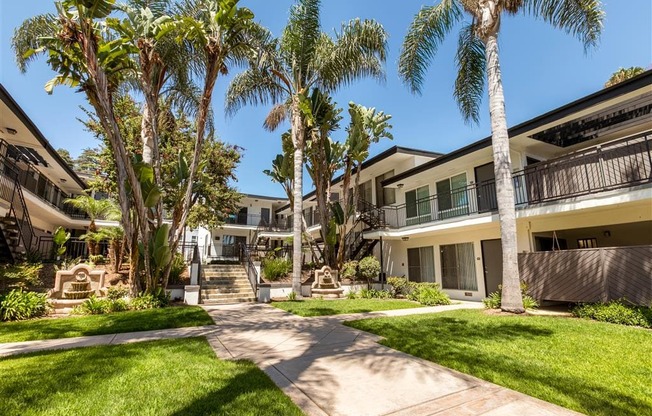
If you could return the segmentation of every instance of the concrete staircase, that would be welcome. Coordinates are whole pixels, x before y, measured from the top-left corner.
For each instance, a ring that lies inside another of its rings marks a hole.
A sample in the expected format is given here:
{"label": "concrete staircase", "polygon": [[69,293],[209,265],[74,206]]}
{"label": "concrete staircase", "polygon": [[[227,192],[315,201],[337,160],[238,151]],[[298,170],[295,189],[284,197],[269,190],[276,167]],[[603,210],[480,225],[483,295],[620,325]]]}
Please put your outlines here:
{"label": "concrete staircase", "polygon": [[0,238],[0,261],[3,263],[10,263],[23,261],[26,251],[20,239],[20,227],[16,219],[11,216],[0,217],[0,231],[2,234],[2,238]]}
{"label": "concrete staircase", "polygon": [[256,302],[256,296],[248,279],[244,266],[240,265],[208,265],[202,266],[203,276],[200,295],[202,303],[207,305],[224,304],[246,302]]}

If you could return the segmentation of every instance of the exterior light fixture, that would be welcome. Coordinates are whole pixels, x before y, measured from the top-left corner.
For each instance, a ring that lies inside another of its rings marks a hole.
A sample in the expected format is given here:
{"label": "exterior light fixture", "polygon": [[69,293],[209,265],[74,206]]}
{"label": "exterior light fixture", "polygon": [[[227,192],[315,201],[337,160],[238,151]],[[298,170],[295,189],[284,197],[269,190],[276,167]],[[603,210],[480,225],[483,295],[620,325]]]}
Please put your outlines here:
{"label": "exterior light fixture", "polygon": [[17,134],[17,130],[9,127],[6,127],[6,129],[7,133],[11,135],[15,135]]}
{"label": "exterior light fixture", "polygon": [[397,188],[400,189],[401,189],[405,186],[404,185],[403,183],[399,183],[398,185],[397,183]]}
{"label": "exterior light fixture", "polygon": [[404,241],[408,241],[409,239],[409,237],[407,236],[401,237],[401,240]]}

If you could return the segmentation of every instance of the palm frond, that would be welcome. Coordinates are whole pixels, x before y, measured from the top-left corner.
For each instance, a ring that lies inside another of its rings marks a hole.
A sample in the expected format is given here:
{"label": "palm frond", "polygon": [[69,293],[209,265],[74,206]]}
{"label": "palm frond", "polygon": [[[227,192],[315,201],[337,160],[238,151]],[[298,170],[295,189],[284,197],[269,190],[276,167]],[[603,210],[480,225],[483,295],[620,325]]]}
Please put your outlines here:
{"label": "palm frond", "polygon": [[328,42],[323,38],[324,45],[319,50],[320,54],[316,54],[317,64],[321,78],[320,86],[327,92],[333,91],[341,86],[350,84],[354,81],[367,76],[383,81],[385,77],[384,65],[387,55],[387,46],[388,34],[380,23],[373,20],[363,20],[355,19],[343,25],[340,33],[336,34],[335,42]]}
{"label": "palm frond", "polygon": [[274,105],[266,117],[263,125],[265,129],[271,132],[276,130],[282,123],[288,119],[288,103],[281,103]]}
{"label": "palm frond", "polygon": [[45,49],[42,49],[41,39],[47,37],[53,38],[58,31],[57,18],[54,14],[43,14],[31,18],[24,21],[19,27],[15,29],[11,41],[16,61],[20,71],[25,73],[30,63],[40,54],[45,53]]}
{"label": "palm frond", "polygon": [[524,13],[540,18],[557,28],[561,29],[579,39],[584,45],[585,52],[593,47],[597,46],[602,31],[605,14],[600,0],[523,0],[523,9]]}
{"label": "palm frond", "polygon": [[485,72],[486,66],[485,47],[483,42],[476,36],[473,24],[469,24],[461,29],[458,42],[458,48],[456,56],[456,63],[458,71],[454,89],[454,97],[466,122],[479,123],[479,106],[481,102],[485,84]]}
{"label": "palm frond", "polygon": [[228,116],[233,116],[241,108],[246,105],[258,105],[277,104],[284,98],[284,94],[288,93],[276,82],[268,72],[253,68],[244,71],[233,78],[226,94],[225,111]]}
{"label": "palm frond", "polygon": [[439,46],[443,41],[445,37],[452,29],[456,23],[462,19],[463,13],[457,0],[443,0],[435,6],[424,7],[418,12],[410,26],[403,43],[399,59],[399,75],[408,86],[413,93],[420,93],[425,77],[427,68],[437,52]]}
{"label": "palm frond", "polygon": [[291,8],[289,18],[280,40],[279,50],[285,62],[291,63],[295,73],[293,78],[299,81],[304,86],[307,80],[310,76],[310,67],[313,55],[321,35],[320,10],[320,0],[300,0]]}

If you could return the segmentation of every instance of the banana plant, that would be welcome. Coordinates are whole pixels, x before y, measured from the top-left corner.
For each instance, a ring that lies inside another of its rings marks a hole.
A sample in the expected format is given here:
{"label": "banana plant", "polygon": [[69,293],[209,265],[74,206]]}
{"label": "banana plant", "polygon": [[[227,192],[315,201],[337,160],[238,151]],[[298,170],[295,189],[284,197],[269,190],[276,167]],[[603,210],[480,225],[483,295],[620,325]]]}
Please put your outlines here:
{"label": "banana plant", "polygon": [[72,235],[68,232],[66,232],[60,225],[53,234],[53,241],[56,246],[55,251],[57,257],[57,261],[65,254],[66,250],[65,245]]}

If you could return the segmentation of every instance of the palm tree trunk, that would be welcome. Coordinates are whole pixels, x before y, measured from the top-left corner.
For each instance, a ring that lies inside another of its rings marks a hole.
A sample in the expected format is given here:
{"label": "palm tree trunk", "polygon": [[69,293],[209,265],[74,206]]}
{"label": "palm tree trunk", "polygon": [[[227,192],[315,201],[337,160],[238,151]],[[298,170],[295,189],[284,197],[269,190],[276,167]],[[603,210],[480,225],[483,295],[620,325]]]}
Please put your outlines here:
{"label": "palm tree trunk", "polygon": [[524,309],[520,287],[517,253],[517,240],[515,204],[509,141],[499,60],[497,33],[486,36],[486,53],[488,84],[492,133],[492,143],[496,189],[500,224],[503,259],[503,269],[501,310],[516,313],[523,313]]}
{"label": "palm tree trunk", "polygon": [[303,206],[303,188],[302,184],[303,174],[303,134],[304,136],[303,122],[300,112],[298,97],[294,97],[292,105],[292,139],[294,146],[294,177],[293,232],[293,260],[292,283],[292,288],[299,299],[301,296],[302,246]]}

